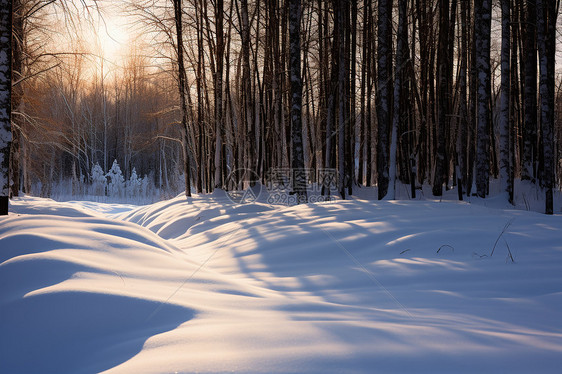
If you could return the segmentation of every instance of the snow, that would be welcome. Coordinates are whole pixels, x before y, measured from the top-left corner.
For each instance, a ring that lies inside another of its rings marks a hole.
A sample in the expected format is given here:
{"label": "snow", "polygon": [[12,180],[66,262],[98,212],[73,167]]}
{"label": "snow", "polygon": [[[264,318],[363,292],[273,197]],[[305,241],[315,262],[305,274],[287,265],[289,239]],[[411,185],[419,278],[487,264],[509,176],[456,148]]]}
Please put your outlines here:
{"label": "snow", "polygon": [[211,195],[178,198],[144,206],[71,201],[62,203],[47,199],[24,197],[11,200],[10,215],[0,219],[0,359],[2,372],[87,373],[251,372],[314,373],[340,372],[515,373],[557,373],[562,362],[562,217],[498,207],[501,203],[488,200],[489,206],[450,201],[370,201],[356,197],[352,200],[284,207],[259,202],[235,206],[220,189]]}

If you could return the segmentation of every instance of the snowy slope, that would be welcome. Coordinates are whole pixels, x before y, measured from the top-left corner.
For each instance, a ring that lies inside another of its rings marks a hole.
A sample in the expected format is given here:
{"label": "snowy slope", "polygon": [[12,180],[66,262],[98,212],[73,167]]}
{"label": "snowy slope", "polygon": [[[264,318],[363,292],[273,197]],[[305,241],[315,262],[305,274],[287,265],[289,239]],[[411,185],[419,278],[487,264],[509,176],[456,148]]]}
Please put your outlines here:
{"label": "snowy slope", "polygon": [[75,202],[57,203],[47,199],[23,198],[12,202],[13,214],[0,220],[0,372],[108,372],[123,373],[214,372],[418,372],[437,373],[557,372],[562,363],[562,217],[521,211],[496,209],[462,203],[417,201],[377,202],[358,200],[292,207],[271,206],[266,204],[232,205],[220,191],[210,196],[176,199],[142,207]]}

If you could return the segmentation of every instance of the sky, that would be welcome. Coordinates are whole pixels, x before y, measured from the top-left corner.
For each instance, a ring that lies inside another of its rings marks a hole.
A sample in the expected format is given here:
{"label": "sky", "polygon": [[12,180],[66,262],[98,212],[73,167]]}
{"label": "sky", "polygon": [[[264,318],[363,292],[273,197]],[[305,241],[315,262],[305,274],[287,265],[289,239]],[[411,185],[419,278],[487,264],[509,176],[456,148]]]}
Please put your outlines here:
{"label": "sky", "polygon": [[[122,2],[100,1],[99,4],[100,13],[96,12],[93,6],[90,14],[93,20],[82,25],[85,33],[85,41],[91,51],[95,53],[99,53],[100,49],[107,66],[112,66],[116,68],[122,66],[123,60],[127,55],[130,49],[130,43],[138,37],[137,32],[131,25],[131,18],[123,14]],[[498,9],[494,8],[494,15],[492,29],[494,33],[499,33],[500,23]],[[562,74],[562,47],[558,46],[557,51],[557,64],[556,69],[558,74]],[[562,38],[562,17],[558,16],[558,38]],[[493,43],[493,48],[500,48],[500,43]],[[93,0],[85,0],[88,5],[92,6]],[[84,0],[74,0],[77,6]]]}

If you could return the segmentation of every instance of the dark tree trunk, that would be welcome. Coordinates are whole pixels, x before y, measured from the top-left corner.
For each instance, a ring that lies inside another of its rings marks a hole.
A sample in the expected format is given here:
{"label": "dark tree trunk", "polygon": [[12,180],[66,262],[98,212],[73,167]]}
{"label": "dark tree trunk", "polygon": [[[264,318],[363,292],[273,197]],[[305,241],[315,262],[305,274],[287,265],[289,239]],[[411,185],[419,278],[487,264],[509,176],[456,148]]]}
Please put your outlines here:
{"label": "dark tree trunk", "polygon": [[526,19],[524,27],[525,31],[524,40],[524,52],[525,56],[524,63],[524,116],[522,136],[523,136],[523,149],[521,163],[521,179],[526,180],[534,180],[536,176],[537,128],[537,57],[536,34],[536,20],[537,16],[536,9],[536,0],[527,0]]}
{"label": "dark tree trunk", "polygon": [[467,178],[467,158],[468,136],[468,122],[467,81],[469,38],[469,23],[468,25],[469,15],[468,2],[461,0],[461,41],[459,81],[459,110],[458,127],[457,150],[457,161],[458,167],[457,174],[457,180],[458,196],[459,200],[463,200],[463,191]]}
{"label": "dark tree trunk", "polygon": [[214,183],[215,188],[224,188],[224,182],[225,176],[222,168],[224,153],[225,133],[223,119],[223,78],[224,56],[224,42],[223,19],[224,4],[223,0],[216,0],[215,10],[216,42],[216,69],[214,82],[215,84],[214,98],[215,106],[215,133],[216,137],[215,146],[215,160],[214,164],[215,168]]}
{"label": "dark tree trunk", "polygon": [[546,191],[545,204],[545,214],[553,214],[553,193],[555,169],[554,162],[554,105],[555,71],[556,31],[556,24],[558,5],[559,1],[547,0],[537,0],[537,41],[539,53],[540,79],[540,102],[542,146],[543,148],[543,166],[542,183]]}
{"label": "dark tree trunk", "polygon": [[334,2],[335,12],[335,40],[338,50],[338,69],[337,74],[338,110],[337,145],[338,164],[338,188],[341,198],[345,199],[346,195],[345,190],[346,179],[345,150],[345,130],[348,125],[348,120],[346,106],[347,102],[346,77],[346,66],[345,24],[347,5],[347,0],[339,0]]}
{"label": "dark tree trunk", "polygon": [[446,163],[446,134],[449,127],[450,119],[449,107],[450,97],[449,89],[450,85],[450,81],[448,64],[452,57],[449,54],[449,0],[439,0],[439,27],[438,50],[438,84],[439,88],[438,95],[438,112],[437,135],[437,147],[435,159],[434,177],[433,184],[433,196],[442,196],[442,188],[444,181]]}
{"label": "dark tree trunk", "polygon": [[490,170],[490,121],[491,117],[490,112],[491,83],[490,54],[491,26],[491,0],[475,0],[475,23],[476,71],[478,80],[477,95],[477,139],[476,162],[476,184],[478,196],[483,198],[487,195]]}
{"label": "dark tree trunk", "polygon": [[510,154],[510,130],[511,126],[510,113],[510,99],[511,89],[510,85],[511,81],[510,70],[510,53],[511,49],[510,44],[511,39],[510,30],[511,26],[510,21],[510,0],[501,0],[502,26],[501,63],[501,89],[499,122],[500,132],[500,178],[501,188],[503,192],[507,192],[510,202],[513,203],[512,196],[513,195],[510,174],[512,170],[510,163],[511,159]]}
{"label": "dark tree trunk", "polygon": [[395,58],[395,74],[393,94],[394,100],[392,122],[391,139],[389,161],[389,186],[387,196],[390,200],[394,200],[396,196],[397,157],[398,149],[397,145],[398,139],[398,130],[400,126],[401,118],[401,114],[406,111],[400,106],[402,91],[402,82],[403,70],[405,70],[405,59],[407,55],[408,41],[407,16],[407,1],[399,1],[399,20],[397,40],[397,48]]}
{"label": "dark tree trunk", "polygon": [[377,162],[378,184],[378,198],[381,199],[385,197],[388,191],[389,179],[389,132],[391,117],[392,77],[392,0],[380,0],[378,4],[378,44],[377,48],[378,64],[378,88],[376,96],[377,104],[378,133],[377,144]]}
{"label": "dark tree trunk", "polygon": [[290,64],[291,100],[291,120],[292,142],[292,156],[293,190],[296,194],[298,203],[305,203],[307,198],[306,191],[306,185],[307,181],[304,166],[304,157],[302,133],[302,92],[300,31],[301,15],[302,9],[300,0],[289,0],[289,14]]}
{"label": "dark tree trunk", "polygon": [[184,53],[182,31],[183,27],[182,22],[182,0],[173,0],[175,18],[176,34],[176,41],[178,69],[178,86],[180,99],[181,115],[182,146],[184,162],[185,192],[186,196],[191,197],[191,171],[189,145],[188,113],[187,109],[186,92],[186,84],[187,78],[184,63]]}

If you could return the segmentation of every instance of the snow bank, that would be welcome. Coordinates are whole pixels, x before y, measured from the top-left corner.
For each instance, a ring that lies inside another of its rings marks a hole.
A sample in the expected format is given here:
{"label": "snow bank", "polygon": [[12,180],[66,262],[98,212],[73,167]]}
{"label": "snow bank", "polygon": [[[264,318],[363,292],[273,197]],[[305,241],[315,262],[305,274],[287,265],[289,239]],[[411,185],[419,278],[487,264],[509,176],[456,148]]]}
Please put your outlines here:
{"label": "snow bank", "polygon": [[16,214],[0,219],[0,342],[0,360],[9,372],[154,372],[420,372],[435,373],[556,372],[562,363],[562,271],[562,217],[458,203],[418,201],[378,202],[358,200],[290,207],[276,207],[261,203],[234,206],[221,192],[208,197],[178,198],[143,207],[67,202],[23,198],[11,205]]}

